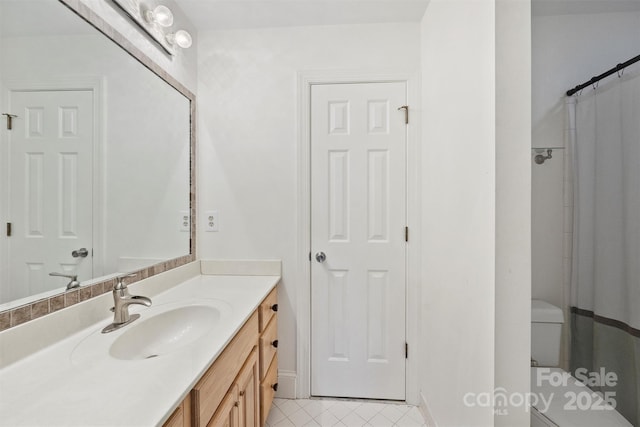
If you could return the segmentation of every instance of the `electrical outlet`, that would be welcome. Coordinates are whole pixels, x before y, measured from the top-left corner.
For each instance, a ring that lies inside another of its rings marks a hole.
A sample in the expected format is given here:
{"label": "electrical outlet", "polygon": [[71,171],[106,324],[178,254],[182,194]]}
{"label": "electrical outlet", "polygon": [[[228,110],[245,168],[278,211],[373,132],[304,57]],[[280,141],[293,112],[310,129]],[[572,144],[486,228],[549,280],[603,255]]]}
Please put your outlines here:
{"label": "electrical outlet", "polygon": [[190,230],[190,216],[188,211],[179,211],[179,231],[184,232],[189,232]]}
{"label": "electrical outlet", "polygon": [[205,212],[205,217],[203,222],[205,227],[205,231],[210,232],[219,232],[219,213],[216,209],[212,211]]}

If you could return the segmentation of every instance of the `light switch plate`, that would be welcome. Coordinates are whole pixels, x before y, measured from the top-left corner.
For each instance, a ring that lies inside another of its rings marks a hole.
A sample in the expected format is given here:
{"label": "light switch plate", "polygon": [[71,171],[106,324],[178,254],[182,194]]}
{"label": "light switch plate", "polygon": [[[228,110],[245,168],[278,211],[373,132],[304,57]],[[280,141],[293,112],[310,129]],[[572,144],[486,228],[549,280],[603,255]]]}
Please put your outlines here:
{"label": "light switch plate", "polygon": [[206,232],[219,232],[219,210],[213,210],[205,212],[205,217],[203,222],[205,227]]}

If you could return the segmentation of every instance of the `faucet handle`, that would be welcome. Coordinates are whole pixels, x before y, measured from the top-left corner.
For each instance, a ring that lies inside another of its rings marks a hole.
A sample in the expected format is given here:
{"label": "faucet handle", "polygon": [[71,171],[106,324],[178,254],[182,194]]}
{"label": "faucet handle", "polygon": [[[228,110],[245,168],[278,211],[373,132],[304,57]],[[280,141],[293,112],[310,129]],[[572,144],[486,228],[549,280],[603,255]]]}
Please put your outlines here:
{"label": "faucet handle", "polygon": [[67,285],[66,289],[69,290],[80,287],[80,283],[77,279],[77,274],[66,274],[54,272],[50,272],[48,276],[64,277],[70,279],[70,281]]}
{"label": "faucet handle", "polygon": [[50,274],[49,272],[49,276],[63,277],[71,279],[72,281],[76,281],[77,279],[77,274],[66,274],[55,272],[51,272]]}
{"label": "faucet handle", "polygon": [[137,273],[129,273],[131,274],[126,274],[122,276],[118,277],[118,279],[115,285],[114,286],[114,290],[125,290],[127,287],[127,283],[125,283],[125,279],[135,277],[137,276]]}

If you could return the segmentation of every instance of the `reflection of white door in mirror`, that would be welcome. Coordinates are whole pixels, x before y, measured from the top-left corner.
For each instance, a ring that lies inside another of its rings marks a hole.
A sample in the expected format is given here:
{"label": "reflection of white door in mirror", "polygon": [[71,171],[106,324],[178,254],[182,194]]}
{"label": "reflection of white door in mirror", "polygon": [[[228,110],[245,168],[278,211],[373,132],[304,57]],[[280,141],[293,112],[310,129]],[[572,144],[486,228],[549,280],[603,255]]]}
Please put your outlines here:
{"label": "reflection of white door in mirror", "polygon": [[[8,267],[9,293],[1,296],[0,303],[17,299],[66,286],[68,279],[48,276],[52,272],[77,275],[80,281],[92,278],[92,233],[93,137],[94,133],[93,94],[87,90],[42,90],[38,91],[10,91],[11,110],[18,116],[13,122],[13,129],[9,133],[9,220],[12,224],[12,234],[7,240],[10,263]],[[87,247],[89,253],[87,257],[72,257],[72,251]]]}

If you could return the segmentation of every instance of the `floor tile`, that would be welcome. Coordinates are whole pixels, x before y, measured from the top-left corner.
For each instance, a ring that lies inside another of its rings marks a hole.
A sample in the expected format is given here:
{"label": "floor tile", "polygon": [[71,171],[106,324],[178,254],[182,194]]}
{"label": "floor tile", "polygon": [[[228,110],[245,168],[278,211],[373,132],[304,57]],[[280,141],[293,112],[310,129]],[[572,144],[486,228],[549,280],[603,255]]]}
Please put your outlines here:
{"label": "floor tile", "polygon": [[388,404],[379,412],[384,416],[394,423],[403,417],[409,409],[408,407],[399,405],[394,405]]}
{"label": "floor tile", "polygon": [[279,406],[280,403],[283,403],[290,399],[275,398],[273,399],[273,403],[275,406]]}
{"label": "floor tile", "polygon": [[351,412],[351,413],[345,416],[341,421],[346,425],[350,427],[361,427],[368,423],[368,422],[354,412]]}
{"label": "floor tile", "polygon": [[394,422],[390,420],[380,413],[379,413],[369,420],[369,424],[373,426],[374,427],[393,427],[394,423]]}
{"label": "floor tile", "polygon": [[313,418],[314,418],[319,415],[323,412],[329,408],[325,406],[324,406],[322,401],[314,400],[309,400],[307,404],[301,407]]}
{"label": "floor tile", "polygon": [[407,412],[407,416],[411,418],[415,421],[422,423],[424,423],[424,420],[420,411],[417,407],[413,407]]}
{"label": "floor tile", "polygon": [[368,421],[376,415],[379,411],[384,408],[379,407],[374,404],[370,403],[365,403],[360,406],[356,408],[354,412],[363,418]]}
{"label": "floor tile", "polygon": [[339,423],[339,420],[332,414],[327,410],[318,416],[314,418],[317,423],[324,427],[327,426],[334,426]]}
{"label": "floor tile", "polygon": [[313,417],[306,412],[302,407],[298,411],[293,414],[288,416],[289,420],[292,421],[295,426],[300,426],[305,425],[310,422],[313,421]]}
{"label": "floor tile", "polygon": [[385,403],[374,401],[346,400],[340,399],[301,399],[297,400],[276,398],[266,422],[266,427],[425,427],[424,421],[419,410],[415,406],[397,403]]}
{"label": "floor tile", "polygon": [[272,424],[272,427],[297,427],[288,419],[286,418],[282,420],[275,424]]}
{"label": "floor tile", "polygon": [[267,423],[271,425],[273,425],[278,422],[286,418],[286,417],[282,412],[277,406],[272,406],[272,407],[267,418]]}
{"label": "floor tile", "polygon": [[363,404],[363,402],[359,401],[344,401],[343,404],[352,410],[354,410]]}
{"label": "floor tile", "polygon": [[278,405],[279,409],[287,416],[291,415],[298,411],[301,407],[297,402],[297,401],[292,399],[288,399]]}
{"label": "floor tile", "polygon": [[349,408],[342,402],[339,402],[327,409],[332,414],[339,420],[340,420],[353,411]]}

